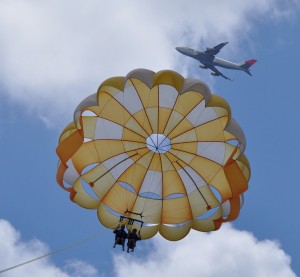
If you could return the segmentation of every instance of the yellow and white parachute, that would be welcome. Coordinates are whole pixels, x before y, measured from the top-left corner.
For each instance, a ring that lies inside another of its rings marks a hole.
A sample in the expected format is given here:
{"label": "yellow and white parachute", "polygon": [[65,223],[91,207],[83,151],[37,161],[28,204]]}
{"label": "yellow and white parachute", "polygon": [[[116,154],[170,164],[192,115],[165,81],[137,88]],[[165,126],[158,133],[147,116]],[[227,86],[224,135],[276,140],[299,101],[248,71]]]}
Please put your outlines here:
{"label": "yellow and white parachute", "polygon": [[141,235],[143,239],[150,238],[158,232],[167,240],[179,240],[186,236],[191,228],[200,231],[210,231],[219,229],[222,223],[236,219],[243,204],[243,193],[247,190],[250,177],[250,167],[247,159],[243,153],[246,145],[245,137],[241,128],[231,117],[231,111],[227,102],[216,94],[211,94],[210,90],[203,82],[193,79],[185,79],[174,71],[162,71],[155,73],[145,69],[132,70],[126,77],[113,77],[103,82],[96,93],[89,96],[79,104],[74,113],[74,120],[63,131],[60,137],[57,152],[60,160],[57,173],[57,181],[62,188],[69,192],[71,200],[84,208],[97,210],[99,221],[108,228],[113,228],[121,219],[125,224],[142,226]]}

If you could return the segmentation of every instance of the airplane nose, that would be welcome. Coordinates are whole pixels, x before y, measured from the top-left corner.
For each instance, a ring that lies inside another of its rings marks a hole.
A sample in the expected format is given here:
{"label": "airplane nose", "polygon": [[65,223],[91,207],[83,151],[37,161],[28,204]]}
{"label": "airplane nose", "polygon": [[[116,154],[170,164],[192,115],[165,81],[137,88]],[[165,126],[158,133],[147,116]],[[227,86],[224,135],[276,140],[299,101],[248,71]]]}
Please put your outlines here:
{"label": "airplane nose", "polygon": [[175,47],[175,48],[178,52],[183,53],[184,52],[184,48],[182,47]]}
{"label": "airplane nose", "polygon": [[187,47],[175,47],[176,50],[182,54],[187,56],[195,58],[197,56],[198,52],[198,51],[195,50]]}

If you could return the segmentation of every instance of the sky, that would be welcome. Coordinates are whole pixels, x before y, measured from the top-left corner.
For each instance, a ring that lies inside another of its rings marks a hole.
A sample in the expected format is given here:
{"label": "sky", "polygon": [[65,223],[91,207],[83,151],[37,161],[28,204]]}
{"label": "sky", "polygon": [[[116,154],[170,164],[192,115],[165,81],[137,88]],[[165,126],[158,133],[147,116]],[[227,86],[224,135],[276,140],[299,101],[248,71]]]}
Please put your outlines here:
{"label": "sky", "polygon": [[[65,1],[1,0],[0,5],[0,164],[1,171],[0,218],[0,271],[87,238],[86,242],[67,250],[1,274],[1,277],[36,276],[62,277],[147,276],[272,276],[279,277],[300,276],[300,259],[298,241],[300,225],[298,200],[300,179],[299,172],[300,157],[298,148],[300,115],[299,105],[300,101],[299,91],[300,1],[254,0],[250,1],[228,0],[203,1],[195,0],[112,1],[92,0]],[[186,78],[200,79],[208,84],[212,92],[222,96],[231,106],[232,114],[244,131],[247,141],[246,155],[250,162],[252,173],[244,205],[238,219],[232,223],[224,224],[220,230],[210,233],[191,232],[184,240],[170,243],[158,235],[150,240],[139,242],[134,254],[123,254],[120,248],[112,249],[113,232],[101,226],[94,211],[86,210],[71,202],[67,193],[56,184],[57,157],[55,152],[60,132],[72,119],[72,113],[79,102],[96,91],[101,82],[112,76],[124,76],[134,68],[145,68],[155,71],[166,69],[176,70]],[[242,72],[222,70],[232,81],[210,75],[209,71],[201,69],[196,61],[182,55],[175,50],[175,46],[186,46],[201,50],[226,41],[230,42],[219,52],[219,57],[238,62],[253,58],[259,60],[251,69],[253,78]]]}

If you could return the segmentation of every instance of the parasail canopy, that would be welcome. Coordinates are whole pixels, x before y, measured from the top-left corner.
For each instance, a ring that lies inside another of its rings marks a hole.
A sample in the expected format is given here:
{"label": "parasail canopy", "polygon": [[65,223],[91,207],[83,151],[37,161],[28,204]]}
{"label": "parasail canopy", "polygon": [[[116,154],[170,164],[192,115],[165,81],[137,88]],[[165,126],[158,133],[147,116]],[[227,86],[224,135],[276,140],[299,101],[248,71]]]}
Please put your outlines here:
{"label": "parasail canopy", "polygon": [[75,110],[73,121],[63,131],[60,137],[57,152],[60,160],[57,173],[57,180],[60,186],[69,193],[71,200],[84,208],[97,210],[99,221],[108,228],[112,228],[122,221],[130,228],[134,226],[140,228],[142,239],[150,238],[158,232],[167,240],[179,240],[186,236],[191,228],[200,231],[211,231],[219,229],[222,223],[236,219],[243,204],[243,193],[247,190],[250,177],[250,167],[244,152],[246,145],[244,133],[235,120],[231,118],[231,111],[227,102],[221,97],[211,93],[207,85],[196,79],[185,79],[176,72],[167,70],[155,73],[145,69],[132,70],[126,77],[113,77],[103,82],[96,93],[91,95],[81,102]]}

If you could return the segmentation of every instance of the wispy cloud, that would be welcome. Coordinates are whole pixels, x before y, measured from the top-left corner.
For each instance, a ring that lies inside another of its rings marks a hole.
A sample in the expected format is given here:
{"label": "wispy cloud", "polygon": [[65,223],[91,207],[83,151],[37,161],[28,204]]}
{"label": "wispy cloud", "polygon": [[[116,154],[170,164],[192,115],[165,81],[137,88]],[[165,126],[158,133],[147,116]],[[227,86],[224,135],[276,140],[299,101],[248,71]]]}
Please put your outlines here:
{"label": "wispy cloud", "polygon": [[[49,126],[60,126],[63,117],[65,121],[71,118],[72,111],[79,101],[97,90],[98,85],[108,77],[127,74],[130,70],[141,67],[157,71],[163,69],[174,69],[187,75],[189,62],[185,59],[183,67],[183,59],[173,48],[179,45],[187,45],[197,47],[209,46],[228,39],[231,43],[231,50],[224,48],[224,53],[228,55],[238,47],[238,40],[245,40],[257,17],[270,18],[278,15],[280,1],[266,0],[241,1],[237,0],[223,1],[187,1],[119,1],[75,1],[67,0],[62,2],[57,0],[45,2],[13,0],[15,1],[0,1],[0,36],[1,40],[0,53],[0,81],[1,93],[20,103],[28,110],[39,117]],[[281,15],[288,14],[293,10],[293,6],[286,5]]]}
{"label": "wispy cloud", "polygon": [[[6,220],[0,219],[0,271],[5,269],[36,258],[50,252],[48,246],[44,243],[37,239],[34,239],[27,241],[22,240],[20,233]],[[6,277],[22,277],[26,276],[35,277],[90,277],[98,277],[102,276],[93,266],[83,261],[75,260],[67,261],[63,269],[58,267],[48,258],[43,258],[45,259],[38,260],[31,263],[2,273],[1,276]]]}
{"label": "wispy cloud", "polygon": [[[130,276],[134,277],[143,275],[144,277],[161,276],[217,277],[221,276],[226,277],[263,277],[267,276],[278,277],[296,277],[290,266],[290,257],[282,250],[277,242],[268,240],[259,241],[249,232],[237,230],[229,224],[222,226],[221,230],[216,232],[208,233],[191,232],[186,238],[179,242],[173,243],[168,242],[158,237],[154,239],[154,248],[147,257],[138,258],[128,255],[116,255],[114,260],[115,264],[115,268],[118,277]],[[143,247],[141,243],[136,247]]]}
{"label": "wispy cloud", "polygon": [[98,272],[96,268],[91,265],[87,263],[76,259],[72,259],[72,260],[67,261],[64,267],[65,270],[73,277],[86,277],[84,276],[93,277],[104,277],[105,275]]}

